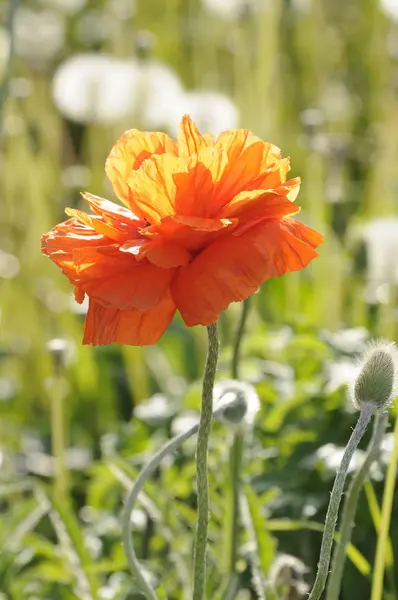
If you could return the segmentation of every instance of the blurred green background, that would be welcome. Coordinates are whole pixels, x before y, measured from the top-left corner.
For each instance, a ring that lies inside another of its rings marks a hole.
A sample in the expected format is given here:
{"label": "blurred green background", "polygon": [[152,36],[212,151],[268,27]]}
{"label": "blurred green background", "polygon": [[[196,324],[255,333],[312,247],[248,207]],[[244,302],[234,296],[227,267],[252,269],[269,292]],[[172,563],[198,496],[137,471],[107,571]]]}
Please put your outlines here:
{"label": "blurred green background", "polygon": [[[398,264],[398,3],[394,0],[104,0],[22,0],[18,3],[3,1],[0,6],[0,75],[9,98],[1,106],[0,191],[0,600],[130,600],[140,597],[129,577],[121,545],[119,517],[125,493],[143,463],[167,438],[197,418],[207,336],[204,328],[187,329],[178,317],[155,347],[81,347],[84,309],[74,303],[69,283],[40,252],[40,235],[64,219],[65,206],[81,206],[80,189],[115,200],[104,173],[104,161],[114,141],[128,128],[164,130],[174,136],[181,115],[188,111],[204,132],[245,126],[292,157],[292,176],[302,176],[301,219],[326,236],[318,258],[307,270],[267,282],[252,300],[242,349],[240,377],[255,385],[262,404],[253,429],[245,438],[244,485],[247,507],[239,542],[239,600],[257,598],[251,577],[256,559],[278,599],[304,599],[316,568],[323,521],[335,470],[355,419],[344,385],[354,371],[354,356],[372,335],[396,340]],[[161,598],[189,598],[195,502],[194,446],[189,442],[172,459],[166,459],[147,488],[134,515],[137,552],[156,580]],[[230,575],[228,561],[230,493],[229,454],[232,432],[217,423],[211,441],[212,516],[210,534],[208,598],[224,598]],[[392,434],[386,434],[380,460],[361,499],[353,541],[356,550],[347,563],[341,598],[368,598],[385,470],[392,452]],[[218,378],[230,377],[233,342],[241,306],[233,306],[220,318],[221,358]],[[398,504],[395,500],[384,599],[396,599],[398,537]],[[52,451],[66,446],[67,478],[54,494]],[[353,466],[362,458],[358,451]]]}

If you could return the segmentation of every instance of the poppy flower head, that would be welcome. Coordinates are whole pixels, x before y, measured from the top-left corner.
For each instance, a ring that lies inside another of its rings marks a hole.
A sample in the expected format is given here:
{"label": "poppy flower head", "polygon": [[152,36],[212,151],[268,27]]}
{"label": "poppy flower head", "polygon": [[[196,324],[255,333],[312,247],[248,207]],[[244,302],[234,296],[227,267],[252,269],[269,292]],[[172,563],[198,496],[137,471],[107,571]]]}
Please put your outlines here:
{"label": "poppy flower head", "polygon": [[154,344],[166,329],[178,309],[187,326],[206,325],[216,321],[219,315],[230,303],[242,300],[253,294],[266,279],[304,268],[317,255],[315,248],[323,241],[320,234],[291,217],[301,210],[294,202],[299,191],[300,178],[286,180],[291,164],[274,145],[263,142],[247,129],[224,131],[215,141],[210,134],[201,135],[189,116],[183,117],[177,142],[165,134],[129,130],[116,142],[107,159],[105,169],[117,197],[124,206],[87,193],[82,194],[93,214],[74,209],[65,211],[71,218],[42,236],[42,251],[59,266],[75,287],[76,301],[82,302],[86,294],[90,301],[85,323],[84,343],[94,345],[115,342],[134,345]]}

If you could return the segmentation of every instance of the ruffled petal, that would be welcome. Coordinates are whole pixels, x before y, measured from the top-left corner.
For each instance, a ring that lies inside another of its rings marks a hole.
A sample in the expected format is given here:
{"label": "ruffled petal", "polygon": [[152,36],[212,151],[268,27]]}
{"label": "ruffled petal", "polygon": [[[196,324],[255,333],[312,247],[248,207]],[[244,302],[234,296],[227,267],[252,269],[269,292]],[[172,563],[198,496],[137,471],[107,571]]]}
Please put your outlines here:
{"label": "ruffled petal", "polygon": [[201,135],[196,125],[192,120],[189,115],[184,115],[180,125],[180,129],[178,137],[178,152],[179,156],[185,157],[200,153],[199,151],[214,143],[212,139],[208,134],[204,136]]}
{"label": "ruffled petal", "polygon": [[290,159],[282,159],[279,147],[263,142],[249,130],[243,129],[223,132],[216,141],[216,146],[228,155],[228,166],[224,171],[223,176],[215,192],[215,208],[220,209],[231,201],[233,197],[244,190],[249,191],[257,189],[271,189],[285,183],[287,173],[290,169]]}
{"label": "ruffled petal", "polygon": [[180,269],[172,284],[172,296],[187,326],[193,326],[198,324],[207,325],[216,321],[220,313],[232,302],[242,300],[253,294],[266,279],[304,268],[317,254],[314,249],[322,242],[322,236],[318,233],[297,221],[288,218],[281,220],[266,220],[251,228],[241,235],[223,237],[206,248],[192,263]]}
{"label": "ruffled petal", "polygon": [[81,247],[74,250],[73,257],[76,268],[79,285],[87,295],[107,305],[123,310],[133,308],[146,309],[157,305],[162,298],[168,291],[173,274],[172,269],[165,269],[152,264],[145,260],[139,261],[132,254],[121,252],[119,248],[105,249],[105,253],[101,248],[87,248]]}
{"label": "ruffled petal", "polygon": [[128,179],[128,185],[132,193],[131,206],[133,211],[140,217],[145,219],[150,223],[159,223],[163,218],[176,213],[174,208],[176,192],[175,174],[186,171],[186,162],[181,158],[168,154],[161,155],[154,155],[143,164],[140,170],[133,172]]}
{"label": "ruffled petal", "polygon": [[[171,269],[165,269],[150,263],[145,257],[135,256],[130,253],[121,252],[119,245],[109,238],[96,232],[91,227],[74,219],[70,220],[56,227],[42,237],[42,251],[54,261],[68,277],[73,284],[78,287],[79,294],[84,293],[98,300],[104,304],[120,309],[138,308],[142,309],[155,306],[168,291],[173,273]],[[86,214],[81,212],[81,219]]]}
{"label": "ruffled petal", "polygon": [[165,241],[173,241],[187,250],[194,253],[203,248],[222,236],[232,232],[238,226],[238,219],[230,218],[212,219],[176,215],[165,218],[159,223],[147,228],[142,234],[154,242],[159,239]]}
{"label": "ruffled petal", "polygon": [[171,268],[185,265],[189,263],[192,258],[190,252],[180,245],[170,240],[170,241],[159,236],[152,239],[143,240],[138,246],[135,241],[125,243],[120,249],[123,252],[128,252],[134,255],[144,256],[153,264],[163,268]]}
{"label": "ruffled petal", "polygon": [[217,205],[213,202],[214,194],[218,192],[216,184],[222,179],[224,172],[228,165],[227,154],[216,148],[206,147],[193,156],[185,159],[167,154],[152,157],[146,161],[139,171],[133,172],[127,183],[133,193],[132,208],[136,214],[152,223],[158,223],[163,219],[171,215],[181,215],[193,217],[211,218],[217,210]]}
{"label": "ruffled petal", "polygon": [[42,235],[41,242],[41,249],[42,253],[50,258],[59,267],[72,283],[76,285],[78,280],[77,268],[73,256],[74,251],[78,245],[90,248],[104,247],[107,245],[111,246],[114,241],[102,234],[98,233],[92,228],[75,219],[70,219],[58,225],[48,232]]}
{"label": "ruffled petal", "polygon": [[148,345],[156,343],[172,321],[176,308],[169,294],[157,305],[147,310],[127,310],[123,311],[113,308],[106,308],[94,300],[90,299],[89,306],[85,321],[83,344],[100,345],[109,344],[113,342],[138,346]]}
{"label": "ruffled petal", "polygon": [[145,160],[153,155],[168,153],[173,155],[177,155],[177,145],[168,135],[164,133],[142,132],[134,129],[125,132],[113,147],[106,161],[105,168],[107,175],[113,186],[115,193],[124,203],[133,209],[134,204],[131,190],[127,184],[127,181],[133,171],[139,169]]}
{"label": "ruffled petal", "polygon": [[108,222],[117,228],[123,231],[126,226],[136,229],[145,225],[143,221],[128,209],[108,200],[87,192],[81,194],[85,201],[87,202],[94,214],[101,216],[105,222]]}
{"label": "ruffled petal", "polygon": [[245,191],[238,194],[225,206],[219,214],[220,218],[230,218],[239,217],[240,222],[258,221],[265,218],[272,218],[277,219],[293,215],[299,212],[300,208],[292,202],[297,197],[300,187],[300,179],[290,186],[280,186],[274,190],[261,190]]}
{"label": "ruffled petal", "polygon": [[197,154],[186,160],[186,171],[174,174],[174,182],[176,187],[174,205],[174,212],[178,215],[183,215],[191,217],[211,218],[217,213],[217,204],[213,201],[217,192],[217,185],[221,180],[228,165],[228,161],[227,154],[218,148],[212,147],[207,147],[199,150]]}

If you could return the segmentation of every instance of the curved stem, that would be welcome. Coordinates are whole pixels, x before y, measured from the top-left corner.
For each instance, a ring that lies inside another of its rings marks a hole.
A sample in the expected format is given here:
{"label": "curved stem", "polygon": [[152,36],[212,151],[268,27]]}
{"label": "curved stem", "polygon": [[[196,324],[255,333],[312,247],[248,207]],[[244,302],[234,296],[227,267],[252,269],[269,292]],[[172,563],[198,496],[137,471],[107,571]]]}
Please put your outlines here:
{"label": "curved stem", "polygon": [[393,501],[394,497],[394,492],[396,481],[396,476],[398,460],[398,417],[395,422],[394,435],[394,445],[391,457],[389,462],[385,484],[382,507],[381,524],[377,542],[371,593],[371,600],[381,600],[383,596],[383,586],[386,557],[386,553]]}
{"label": "curved stem", "polygon": [[242,302],[242,308],[239,322],[236,334],[234,343],[232,360],[231,367],[231,374],[233,379],[238,379],[239,373],[239,364],[241,344],[243,337],[246,323],[249,312],[250,306],[250,302],[251,298],[249,297]]}
{"label": "curved stem", "polygon": [[338,600],[342,581],[346,556],[346,550],[350,541],[353,527],[360,493],[372,463],[376,460],[379,453],[380,447],[388,422],[388,413],[378,413],[375,418],[372,437],[368,447],[366,456],[363,463],[354,476],[349,487],[344,503],[341,521],[340,532],[340,538],[336,545],[332,562],[331,574],[329,580],[326,600]]}
{"label": "curved stem", "polygon": [[357,422],[349,440],[343,455],[341,463],[336,476],[332,491],[326,516],[324,531],[322,539],[318,569],[314,584],[308,600],[319,600],[324,589],[328,573],[330,558],[338,512],[343,492],[348,469],[353,455],[359,443],[363,436],[375,410],[375,405],[370,403],[364,403]]}
{"label": "curved stem", "polygon": [[[230,452],[230,467],[231,487],[230,494],[231,502],[230,519],[231,517],[230,529],[229,569],[231,580],[235,580],[236,576],[236,563],[238,550],[239,530],[239,505],[240,483],[240,475],[242,464],[244,439],[242,432],[238,430],[234,435]],[[239,369],[240,351],[250,307],[250,302],[251,298],[248,298],[241,303],[241,313],[235,337],[231,365],[231,374],[233,379],[238,379],[239,375]]]}
{"label": "curved stem", "polygon": [[259,559],[260,555],[259,547],[256,533],[251,514],[248,500],[243,491],[240,494],[240,503],[242,518],[250,543],[250,551],[249,556],[252,572],[252,576],[251,581],[253,589],[256,595],[257,600],[266,600],[266,593]]}
{"label": "curved stem", "polygon": [[[165,456],[173,452],[184,442],[198,432],[199,428],[199,422],[186,431],[178,435],[169,441],[155,454],[147,465],[141,470],[133,487],[126,500],[122,519],[123,541],[125,551],[132,575],[135,578],[146,597],[150,600],[158,600],[155,592],[146,580],[142,574],[142,568],[136,556],[132,540],[132,529],[131,516],[135,504],[146,481],[157,467]],[[223,409],[214,410],[213,417],[216,419]]]}
{"label": "curved stem", "polygon": [[208,467],[208,448],[213,416],[213,392],[216,370],[218,361],[219,345],[217,324],[213,323],[207,326],[209,344],[203,381],[201,409],[196,452],[197,478],[198,510],[196,533],[194,547],[194,573],[193,600],[202,600],[205,594],[206,572],[206,551],[208,530],[209,510]]}

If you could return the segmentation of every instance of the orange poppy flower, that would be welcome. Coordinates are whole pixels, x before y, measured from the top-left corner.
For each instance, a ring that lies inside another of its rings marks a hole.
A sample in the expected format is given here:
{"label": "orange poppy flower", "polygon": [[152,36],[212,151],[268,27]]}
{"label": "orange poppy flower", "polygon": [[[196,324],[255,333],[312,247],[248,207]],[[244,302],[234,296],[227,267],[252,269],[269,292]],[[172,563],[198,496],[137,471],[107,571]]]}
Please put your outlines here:
{"label": "orange poppy flower", "polygon": [[290,167],[289,158],[283,158],[278,147],[263,142],[246,129],[225,131],[214,141],[212,135],[201,135],[189,116],[184,116],[177,143],[163,133],[127,131],[114,146],[106,162],[106,172],[118,197],[126,207],[87,193],[83,194],[93,214],[67,208],[70,219],[42,236],[42,251],[59,266],[75,287],[76,301],[82,302],[86,294],[90,298],[83,343],[96,345],[114,342],[135,345],[154,344],[166,329],[178,309],[187,326],[206,325],[216,321],[219,315],[230,303],[242,300],[253,294],[266,279],[304,268],[317,254],[315,249],[322,241],[322,235],[290,217],[301,210],[293,203],[299,191],[300,178],[285,180]]}

